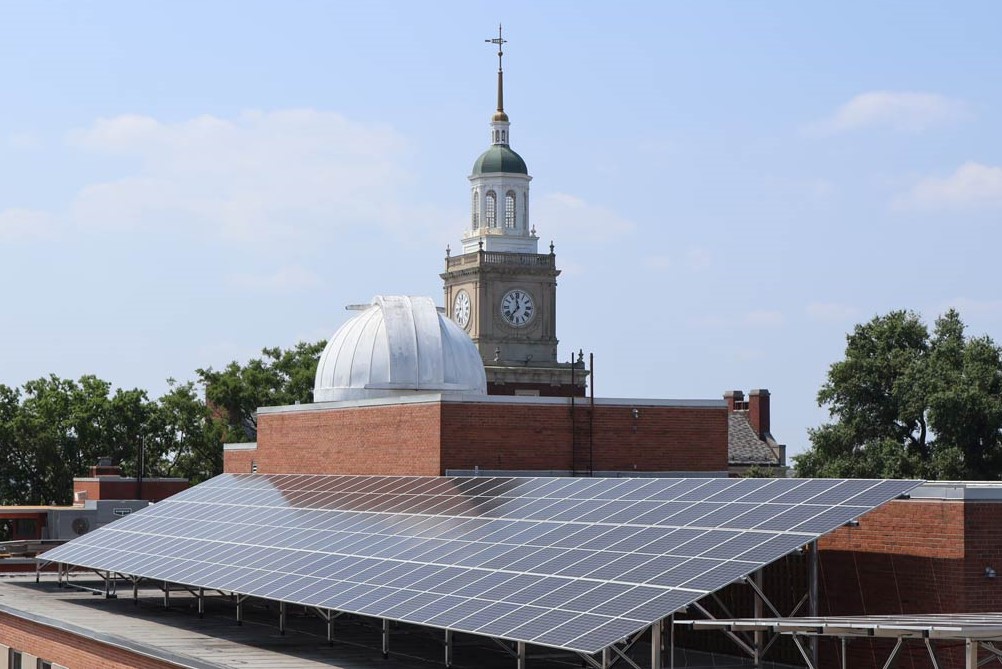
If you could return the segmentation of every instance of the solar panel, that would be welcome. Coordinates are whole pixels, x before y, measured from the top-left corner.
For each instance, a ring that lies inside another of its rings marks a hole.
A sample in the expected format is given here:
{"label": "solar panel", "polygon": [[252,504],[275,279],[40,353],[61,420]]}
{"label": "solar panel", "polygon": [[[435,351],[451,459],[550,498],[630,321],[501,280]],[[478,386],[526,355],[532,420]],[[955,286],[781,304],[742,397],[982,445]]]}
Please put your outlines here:
{"label": "solar panel", "polygon": [[584,652],[594,653],[919,485],[916,481],[763,479],[469,478],[226,474],[213,479],[47,552],[47,560],[119,573]]}

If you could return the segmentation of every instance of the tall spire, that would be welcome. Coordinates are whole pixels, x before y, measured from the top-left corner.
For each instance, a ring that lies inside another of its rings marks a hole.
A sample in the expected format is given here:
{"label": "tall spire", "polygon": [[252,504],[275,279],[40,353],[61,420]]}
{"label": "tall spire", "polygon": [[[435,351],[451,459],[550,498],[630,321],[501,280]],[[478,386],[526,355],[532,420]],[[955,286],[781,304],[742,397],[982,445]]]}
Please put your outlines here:
{"label": "tall spire", "polygon": [[496,44],[498,47],[498,54],[499,63],[497,87],[497,109],[491,121],[499,121],[508,122],[508,117],[504,111],[503,102],[503,69],[502,62],[503,52],[502,45],[508,41],[503,38],[502,30],[502,26],[499,22],[498,38],[486,39],[485,43]]}

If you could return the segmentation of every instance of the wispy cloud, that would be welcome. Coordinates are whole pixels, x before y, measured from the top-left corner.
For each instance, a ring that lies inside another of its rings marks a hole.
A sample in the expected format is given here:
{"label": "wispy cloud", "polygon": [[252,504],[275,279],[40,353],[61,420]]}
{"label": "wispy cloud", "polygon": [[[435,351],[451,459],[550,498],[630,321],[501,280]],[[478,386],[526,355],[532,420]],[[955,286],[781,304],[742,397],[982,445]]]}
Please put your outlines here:
{"label": "wispy cloud", "polygon": [[387,184],[405,185],[410,179],[405,165],[408,145],[404,138],[389,127],[353,121],[337,113],[305,109],[268,112],[248,111],[231,118],[202,116],[178,122],[165,122],[148,116],[126,115],[97,121],[89,127],[69,134],[70,144],[84,151],[127,158],[133,162],[129,172],[118,179],[91,184],[80,191],[71,209],[71,218],[81,226],[130,228],[167,223],[242,241],[254,240],[267,241],[284,237],[301,238],[321,228],[329,230],[351,225],[392,225],[402,219],[405,209]]}
{"label": "wispy cloud", "polygon": [[928,177],[917,182],[909,191],[898,197],[891,203],[894,209],[960,209],[983,208],[1002,208],[1002,167],[986,165],[974,162],[967,162],[959,167],[948,177]]}
{"label": "wispy cloud", "polygon": [[234,274],[228,277],[228,283],[236,287],[250,290],[283,293],[294,292],[320,285],[320,278],[311,271],[299,266],[289,266],[268,274],[250,274],[246,273]]}
{"label": "wispy cloud", "polygon": [[858,317],[859,311],[856,307],[846,304],[830,302],[812,302],[806,306],[805,310],[807,317],[811,320],[824,323],[842,323],[853,320]]}
{"label": "wispy cloud", "polygon": [[48,212],[28,209],[11,208],[0,211],[0,242],[11,243],[54,239],[57,235],[57,227],[54,219]]}
{"label": "wispy cloud", "polygon": [[558,238],[568,238],[583,239],[590,242],[604,242],[632,232],[636,226],[631,222],[609,208],[594,204],[574,195],[559,192],[543,195],[539,201],[533,203],[531,215],[534,220],[545,221],[546,234]]}
{"label": "wispy cloud", "polygon": [[966,104],[962,101],[936,94],[923,92],[873,91],[857,95],[838,108],[831,116],[811,124],[805,128],[806,134],[823,136],[870,128],[883,128],[903,132],[920,132],[934,126],[955,122],[968,115]]}

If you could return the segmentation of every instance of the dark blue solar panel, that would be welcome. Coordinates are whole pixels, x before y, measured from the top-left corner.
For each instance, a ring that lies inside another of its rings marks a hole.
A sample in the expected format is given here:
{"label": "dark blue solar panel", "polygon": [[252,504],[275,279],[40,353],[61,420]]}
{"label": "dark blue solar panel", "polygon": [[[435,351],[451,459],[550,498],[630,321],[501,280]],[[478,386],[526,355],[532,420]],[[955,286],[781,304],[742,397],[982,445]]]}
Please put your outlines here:
{"label": "dark blue solar panel", "polygon": [[590,652],[594,652],[642,628],[914,487],[917,482],[885,481],[718,479],[640,479],[377,477],[283,475],[223,475],[50,551],[46,557],[54,561],[202,587]]}

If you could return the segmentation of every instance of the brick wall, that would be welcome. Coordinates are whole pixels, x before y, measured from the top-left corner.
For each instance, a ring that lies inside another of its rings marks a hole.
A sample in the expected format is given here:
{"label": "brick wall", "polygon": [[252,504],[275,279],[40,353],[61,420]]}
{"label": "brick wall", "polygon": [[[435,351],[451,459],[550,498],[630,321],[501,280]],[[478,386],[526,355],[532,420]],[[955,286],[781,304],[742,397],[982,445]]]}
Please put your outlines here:
{"label": "brick wall", "polygon": [[223,471],[226,473],[252,473],[253,465],[257,457],[257,449],[250,449],[228,450],[224,449],[223,456]]}
{"label": "brick wall", "polygon": [[[978,505],[960,500],[913,499],[893,501],[863,516],[858,527],[843,527],[821,540],[821,615],[951,613],[974,611],[970,605],[978,590],[965,585],[970,577],[968,552],[982,539],[974,538],[968,532],[969,516]],[[847,653],[849,666],[881,667],[893,646],[893,641],[854,639],[849,642]],[[919,640],[905,643],[898,664],[899,669],[932,669],[927,650]],[[937,654],[944,667],[960,669],[963,665],[963,643],[937,642]],[[839,665],[839,649],[835,640],[826,640],[822,646],[824,665],[833,669]],[[984,581],[982,564],[980,580]]]}
{"label": "brick wall", "polygon": [[[439,450],[442,404],[435,402],[416,404],[400,404],[320,410],[259,414],[256,457],[259,473],[315,473],[413,475],[437,475],[441,473]],[[241,464],[236,457],[226,463],[226,471],[230,471],[229,464]]]}
{"label": "brick wall", "polygon": [[[966,612],[976,612],[1002,611],[1002,502],[979,502],[967,501],[965,505],[964,529],[965,541],[965,552],[962,575],[966,602]],[[986,574],[986,567],[995,570],[996,576],[990,579]]]}
{"label": "brick wall", "polygon": [[596,406],[594,442],[595,464],[593,469],[623,471],[726,471],[728,464],[728,421],[726,408],[638,407],[638,417],[633,419],[632,406]]}
{"label": "brick wall", "polygon": [[[596,471],[725,471],[727,467],[727,408],[700,408],[653,406],[638,406],[635,419],[632,406],[596,404],[594,420],[589,420],[589,403],[581,402],[575,408],[574,424],[577,432],[578,468],[587,460],[589,423],[593,431],[591,453],[592,469]],[[444,403],[442,417],[442,461],[444,469],[568,470],[575,468],[572,447],[572,420],[569,406],[548,404]]]}
{"label": "brick wall", "polygon": [[113,647],[88,638],[0,612],[0,643],[22,652],[74,669],[176,669],[177,665],[150,658],[122,649]]}
{"label": "brick wall", "polygon": [[[564,404],[530,403],[431,402],[260,414],[258,424],[257,451],[228,451],[223,461],[226,472],[249,472],[252,458],[262,473],[331,473],[413,475],[439,475],[450,469],[567,470],[575,468],[572,449],[572,423],[570,407]],[[592,456],[594,471],[725,471],[727,467],[727,409],[653,406],[633,406],[596,404],[594,420],[589,420],[589,406],[583,402],[575,408],[579,468],[588,449],[588,429],[593,427]]]}

